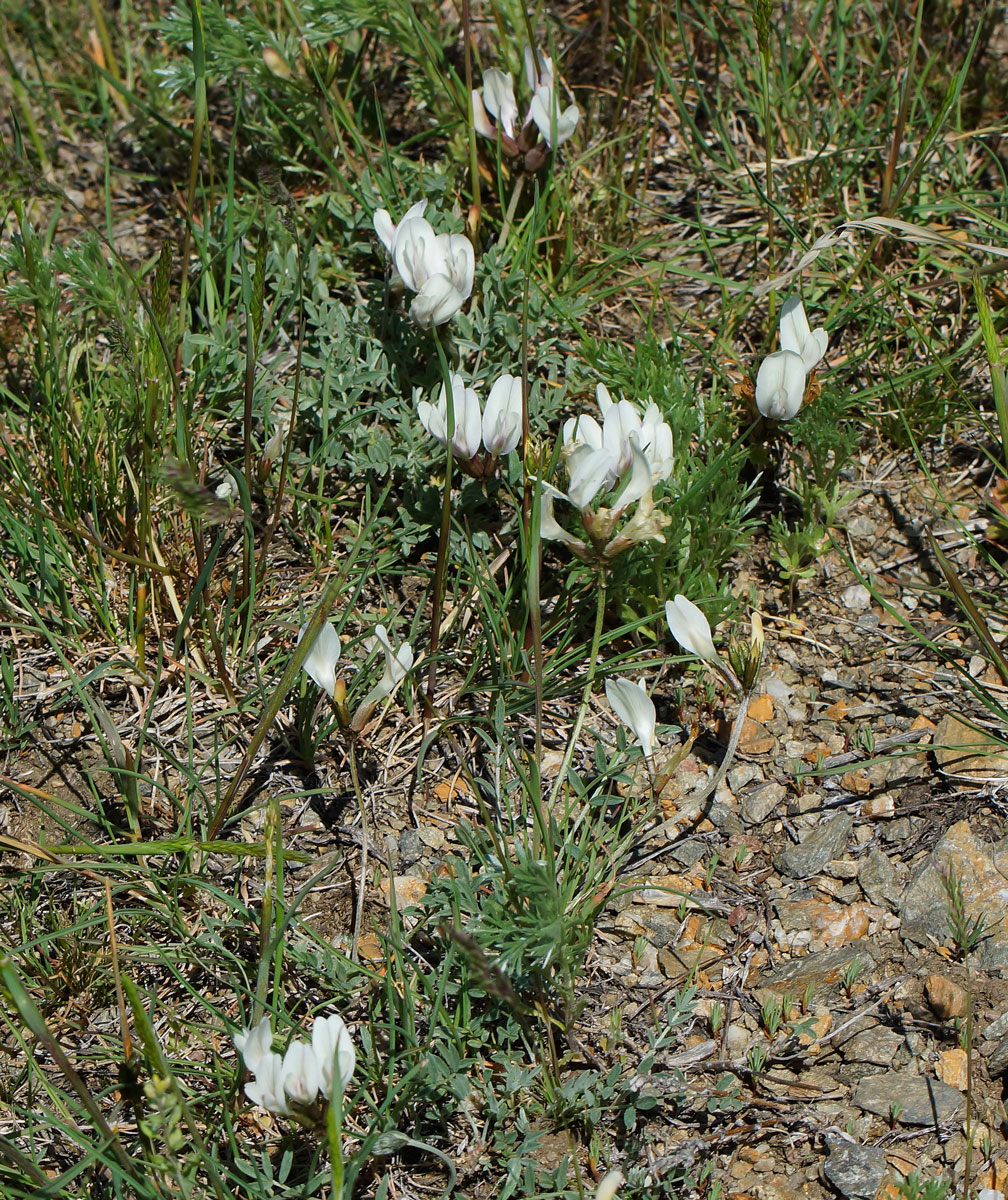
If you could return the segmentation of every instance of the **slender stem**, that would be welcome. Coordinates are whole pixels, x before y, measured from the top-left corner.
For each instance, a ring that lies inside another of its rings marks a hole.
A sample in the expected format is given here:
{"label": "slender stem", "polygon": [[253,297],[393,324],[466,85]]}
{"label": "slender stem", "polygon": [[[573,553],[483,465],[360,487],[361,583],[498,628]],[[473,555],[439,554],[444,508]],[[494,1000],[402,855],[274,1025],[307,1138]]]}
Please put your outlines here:
{"label": "slender stem", "polygon": [[715,793],[729,770],[737,749],[751,699],[751,692],[745,692],[741,697],[738,711],[731,732],[730,737],[719,767],[698,799],[701,806],[705,803],[708,798]]}
{"label": "slender stem", "polygon": [[[540,821],[545,821],[547,813],[551,812],[564,782],[573,757],[579,734],[585,718],[595,676],[602,632],[607,590],[607,579],[604,567],[597,572],[597,599],[595,621],[588,668],[580,706],[570,733],[562,762],[550,796],[546,812],[540,811]],[[544,829],[549,827],[544,824]]]}
{"label": "slender stem", "polygon": [[506,243],[514,217],[524,186],[526,175],[522,172],[517,178],[508,206],[497,243],[497,249],[501,249]]}
{"label": "slender stem", "polygon": [[356,753],[354,741],[350,739],[349,748],[349,759],[352,784],[357,801],[361,818],[361,859],[360,880],[355,915],[350,957],[352,961],[357,961],[365,894],[368,859],[368,823],[366,807],[359,781],[356,760]]}
{"label": "slender stem", "polygon": [[455,429],[454,397],[448,364],[443,347],[435,334],[435,343],[442,367],[446,400],[446,464],[437,560],[435,571],[430,645],[429,650],[430,662],[424,712],[429,716],[432,712],[437,675],[437,655],[444,602],[445,580],[450,535],[452,478],[453,472],[453,441]]}
{"label": "slender stem", "polygon": [[342,1116],[343,1096],[334,1084],[333,1093],[326,1115],[327,1137],[330,1153],[332,1186],[329,1200],[343,1200],[344,1169],[342,1145]]}
{"label": "slender stem", "polygon": [[481,202],[476,135],[472,105],[473,85],[471,20],[471,0],[462,0],[462,22],[464,57],[469,143],[469,163],[472,192],[472,208],[468,225],[470,236],[474,238],[478,232],[481,207]]}
{"label": "slender stem", "polygon": [[[771,119],[770,86],[767,55],[761,54],[760,59],[764,101],[765,165],[767,209],[768,255],[768,272],[771,278],[774,274],[775,254],[775,241],[773,191],[773,174],[772,165],[774,141]],[[775,309],[775,293],[771,291],[769,299],[769,315],[772,323]]]}

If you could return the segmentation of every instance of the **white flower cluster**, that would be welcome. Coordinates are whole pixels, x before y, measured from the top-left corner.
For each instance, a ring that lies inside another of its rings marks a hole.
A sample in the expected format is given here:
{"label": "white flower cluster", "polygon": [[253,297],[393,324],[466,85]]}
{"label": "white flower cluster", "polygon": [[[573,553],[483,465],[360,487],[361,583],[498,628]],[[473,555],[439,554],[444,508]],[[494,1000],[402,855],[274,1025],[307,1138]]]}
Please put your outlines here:
{"label": "white flower cluster", "polygon": [[265,1016],[255,1027],[234,1035],[234,1044],[254,1078],[245,1084],[245,1092],[251,1102],[277,1115],[290,1115],[293,1106],[307,1108],[314,1104],[320,1092],[328,1100],[344,1093],[356,1067],[356,1053],[352,1039],[341,1017],[332,1015],[315,1019],[311,1044],[294,1039],[283,1056],[272,1051],[272,1036],[269,1018]]}
{"label": "white flower cluster", "polygon": [[424,216],[427,200],[422,200],[410,207],[397,225],[385,209],[376,210],[373,220],[375,231],[391,257],[396,270],[407,288],[416,294],[410,309],[412,319],[423,328],[444,324],[457,314],[472,292],[475,268],[474,251],[469,239],[463,235],[437,234]]}
{"label": "white flower cluster", "polygon": [[[565,494],[545,483],[542,490],[540,532],[543,539],[561,541],[580,557],[612,559],[633,544],[651,539],[664,542],[663,530],[670,518],[654,510],[652,495],[654,484],[668,478],[673,468],[673,434],[655,404],[650,402],[643,416],[630,400],[614,401],[603,383],[595,389],[602,420],[601,424],[589,413],[568,419],[562,429],[562,444],[568,472],[568,490]],[[578,509],[591,545],[566,531],[555,518],[554,500],[563,499]],[[591,508],[598,494],[618,489],[610,507]],[[637,510],[615,537],[614,532],[619,518],[636,502]]]}
{"label": "white flower cluster", "polygon": [[[454,433],[451,440],[454,453],[464,462],[473,460],[480,451],[481,444],[492,458],[509,453],[517,447],[522,434],[522,380],[510,374],[503,374],[492,384],[483,412],[475,389],[466,387],[461,375],[450,373]],[[419,419],[427,432],[444,446],[448,444],[448,395],[442,383],[436,405],[422,399],[417,406]]]}
{"label": "white flower cluster", "polygon": [[782,306],[779,333],[781,350],[764,358],[758,370],[755,387],[755,399],[758,410],[765,417],[779,421],[789,420],[797,414],[803,401],[806,388],[806,376],[814,370],[824,357],[828,346],[828,334],[822,328],[811,331],[802,302],[798,297],[790,297]]}
{"label": "white flower cluster", "polygon": [[[522,125],[516,129],[519,108],[515,97],[513,76],[493,67],[485,72],[482,89],[472,91],[473,119],[476,132],[493,140],[500,133],[503,150],[512,155],[533,150],[539,135],[549,150],[555,149],[572,136],[580,117],[580,111],[574,103],[561,111],[556,93],[552,60],[541,48],[526,46],[524,52],[525,79],[532,98]],[[529,165],[533,169],[542,162],[544,155],[541,151]],[[531,125],[535,127],[537,135],[531,138],[525,134]]]}

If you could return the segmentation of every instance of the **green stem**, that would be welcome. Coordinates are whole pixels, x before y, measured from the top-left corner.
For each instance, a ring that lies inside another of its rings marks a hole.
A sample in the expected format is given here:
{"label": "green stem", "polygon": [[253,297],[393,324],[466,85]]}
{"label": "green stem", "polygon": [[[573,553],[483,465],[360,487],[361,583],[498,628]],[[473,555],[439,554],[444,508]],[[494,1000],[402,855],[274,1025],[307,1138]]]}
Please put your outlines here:
{"label": "green stem", "polygon": [[438,549],[432,603],[432,620],[429,653],[430,661],[425,702],[425,711],[428,716],[432,713],[437,674],[437,655],[444,602],[445,580],[450,535],[452,478],[453,472],[453,440],[455,429],[454,400],[449,368],[444,349],[435,333],[435,344],[441,362],[446,399],[446,422],[447,452]]}
{"label": "green stem", "polygon": [[562,762],[545,813],[541,808],[538,815],[544,831],[549,826],[544,823],[548,815],[553,809],[571,763],[581,728],[585,718],[595,676],[602,632],[607,591],[607,580],[605,568],[599,568],[598,574],[596,614],[588,670],[581,701],[575,721],[570,733]]}
{"label": "green stem", "polygon": [[[764,102],[765,166],[767,210],[768,252],[768,274],[772,278],[774,273],[775,253],[775,240],[773,194],[773,174],[772,165],[774,141],[771,118],[770,89],[768,59],[765,54],[760,54],[761,78]],[[775,293],[771,292],[769,298],[769,320],[773,323],[775,308]]]}
{"label": "green stem", "polygon": [[332,1186],[329,1200],[343,1200],[344,1170],[342,1147],[342,1106],[343,1096],[334,1085],[333,1094],[326,1114],[327,1136],[330,1153]]}
{"label": "green stem", "polygon": [[356,760],[355,744],[351,739],[349,746],[349,759],[352,784],[357,801],[361,818],[361,869],[350,956],[352,961],[357,961],[365,893],[368,858],[368,824],[366,807],[359,781]]}

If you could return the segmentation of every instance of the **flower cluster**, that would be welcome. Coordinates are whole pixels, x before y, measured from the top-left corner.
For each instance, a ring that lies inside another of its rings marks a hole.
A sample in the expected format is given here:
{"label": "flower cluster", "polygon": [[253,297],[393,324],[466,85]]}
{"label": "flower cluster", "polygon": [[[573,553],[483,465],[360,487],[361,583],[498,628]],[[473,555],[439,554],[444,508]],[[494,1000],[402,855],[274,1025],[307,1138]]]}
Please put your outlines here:
{"label": "flower cluster", "polygon": [[[336,704],[344,725],[351,725],[345,702],[346,689],[343,680],[336,675],[336,668],[340,660],[342,647],[339,635],[331,623],[327,620],[322,626],[301,666],[308,675]],[[409,642],[404,643],[397,649],[392,645],[385,626],[377,625],[374,630],[374,640],[384,653],[385,663],[381,679],[366,695],[355,715],[352,725],[357,728],[366,720],[375,704],[389,695],[405,677],[414,664],[414,652]],[[307,622],[298,633],[299,643],[308,626]]]}
{"label": "flower cluster", "polygon": [[[565,543],[579,558],[610,560],[635,543],[651,539],[664,542],[663,529],[671,519],[654,509],[652,493],[654,484],[668,478],[673,468],[673,433],[652,401],[642,416],[633,403],[627,400],[613,401],[604,383],[596,387],[596,397],[602,417],[601,424],[589,413],[570,418],[563,426],[562,439],[568,474],[568,493],[544,485],[541,506],[541,537]],[[562,498],[578,509],[588,542],[573,536],[558,523],[554,513],[554,501]],[[610,507],[591,508],[598,494],[617,490]],[[636,502],[636,510],[614,537],[618,520]]]}
{"label": "flower cluster", "polygon": [[758,410],[764,417],[778,421],[789,420],[797,414],[805,396],[807,375],[811,374],[825,356],[829,336],[824,329],[811,330],[801,299],[791,296],[782,306],[779,333],[781,350],[764,359],[758,370],[755,386],[755,400]]}
{"label": "flower cluster", "polygon": [[294,1039],[283,1056],[272,1051],[272,1036],[269,1018],[265,1017],[253,1028],[234,1035],[234,1044],[254,1078],[245,1083],[245,1094],[252,1103],[278,1115],[290,1115],[295,1108],[307,1108],[315,1103],[320,1092],[328,1101],[343,1094],[355,1070],[356,1054],[353,1042],[343,1020],[337,1015],[316,1018],[310,1044]]}
{"label": "flower cluster", "polygon": [[375,231],[391,257],[396,270],[407,288],[416,294],[410,309],[412,319],[423,328],[444,324],[457,314],[472,292],[475,269],[475,259],[472,244],[464,235],[436,234],[424,216],[427,200],[422,200],[410,207],[397,225],[385,209],[376,210],[373,220]]}
{"label": "flower cluster", "polygon": [[[520,377],[504,374],[493,383],[482,412],[476,390],[466,387],[461,376],[453,373],[449,377],[454,425],[451,441],[454,453],[467,471],[477,477],[489,474],[495,459],[515,449],[522,438],[522,382]],[[442,383],[436,404],[423,399],[417,404],[418,416],[425,430],[442,445],[448,445],[448,398],[446,388]],[[478,459],[481,446],[486,450],[486,459]]]}
{"label": "flower cluster", "polygon": [[485,72],[482,89],[472,91],[473,120],[476,131],[487,138],[494,139],[499,135],[502,151],[510,157],[524,156],[524,165],[528,171],[538,170],[548,154],[572,136],[581,115],[577,105],[572,104],[561,111],[555,87],[552,60],[541,49],[526,46],[524,52],[525,79],[532,98],[523,123],[518,127],[519,108],[515,97],[513,76],[493,67]]}

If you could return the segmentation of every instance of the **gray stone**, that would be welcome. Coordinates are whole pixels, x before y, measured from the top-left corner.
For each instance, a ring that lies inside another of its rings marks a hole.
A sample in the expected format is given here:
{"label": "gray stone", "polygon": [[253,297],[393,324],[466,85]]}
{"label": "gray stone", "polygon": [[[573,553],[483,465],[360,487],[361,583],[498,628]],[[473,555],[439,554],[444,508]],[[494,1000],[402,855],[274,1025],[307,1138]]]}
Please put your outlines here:
{"label": "gray stone", "polygon": [[881,830],[881,836],[886,843],[892,845],[901,845],[910,839],[914,831],[914,826],[908,817],[897,817],[886,824]]}
{"label": "gray stone", "polygon": [[829,1182],[841,1196],[854,1200],[872,1200],[882,1183],[886,1168],[886,1158],[884,1149],[849,1143],[841,1143],[832,1150],[824,1165],[824,1174]]}
{"label": "gray stone", "polygon": [[852,536],[862,539],[869,539],[875,536],[877,531],[877,526],[875,522],[865,515],[859,515],[852,518],[847,524],[847,528]]}
{"label": "gray stone", "polygon": [[842,856],[853,828],[853,818],[844,812],[835,816],[819,827],[797,845],[786,848],[774,860],[774,865],[782,875],[796,879],[806,879],[821,872],[830,860]]}
{"label": "gray stone", "polygon": [[733,793],[738,793],[747,785],[753,782],[762,780],[763,773],[760,767],[754,763],[739,763],[732,767],[727,773],[727,782]]}
{"label": "gray stone", "polygon": [[923,945],[930,945],[933,940],[947,945],[952,939],[949,923],[950,903],[944,880],[950,874],[961,884],[967,928],[983,922],[983,935],[972,950],[972,961],[982,969],[993,970],[1008,967],[1008,863],[996,847],[976,837],[966,821],[959,821],[947,830],[933,851],[915,871],[901,901],[899,912],[904,937]]}
{"label": "gray stone", "polygon": [[842,603],[847,610],[860,611],[867,610],[871,604],[871,594],[863,584],[856,584],[846,587],[841,596]]}
{"label": "gray stone", "polygon": [[875,1024],[868,1028],[856,1033],[840,1047],[844,1062],[871,1065],[890,1068],[897,1065],[896,1060],[898,1054],[905,1049],[905,1041],[902,1035],[879,1024]]}
{"label": "gray stone", "polygon": [[749,824],[760,824],[776,810],[781,807],[786,795],[786,790],[783,785],[775,781],[768,781],[746,790],[742,796],[742,812],[744,820]]}
{"label": "gray stone", "polygon": [[899,887],[895,868],[889,857],[875,846],[869,853],[862,863],[858,873],[858,881],[867,898],[874,904],[883,905],[895,912],[898,907],[898,895]]}
{"label": "gray stone", "polygon": [[398,842],[399,859],[401,866],[408,867],[417,861],[422,855],[424,847],[419,834],[415,828],[410,827],[404,830],[400,835]]}
{"label": "gray stone", "polygon": [[[871,954],[871,944],[866,938],[845,946],[812,953],[788,960],[775,969],[760,976],[752,985],[757,989],[763,989],[779,995],[787,994],[794,998],[803,996],[807,988],[811,986],[814,994],[821,989],[832,986],[838,988],[842,974],[853,959],[857,958],[863,966],[860,977],[865,978],[875,967],[875,961]],[[758,996],[761,1001],[766,996]]]}
{"label": "gray stone", "polygon": [[853,1101],[858,1107],[886,1119],[894,1115],[897,1122],[909,1126],[924,1127],[947,1124],[961,1118],[965,1111],[964,1097],[958,1090],[940,1081],[900,1072],[889,1072],[863,1078],[854,1092]]}
{"label": "gray stone", "polygon": [[999,1039],[993,1043],[984,1043],[983,1057],[985,1061],[989,1076],[994,1079],[1008,1072],[1008,1032]]}
{"label": "gray stone", "polygon": [[728,835],[739,834],[743,833],[743,827],[737,813],[721,799],[714,797],[705,811],[705,815],[718,830]]}

